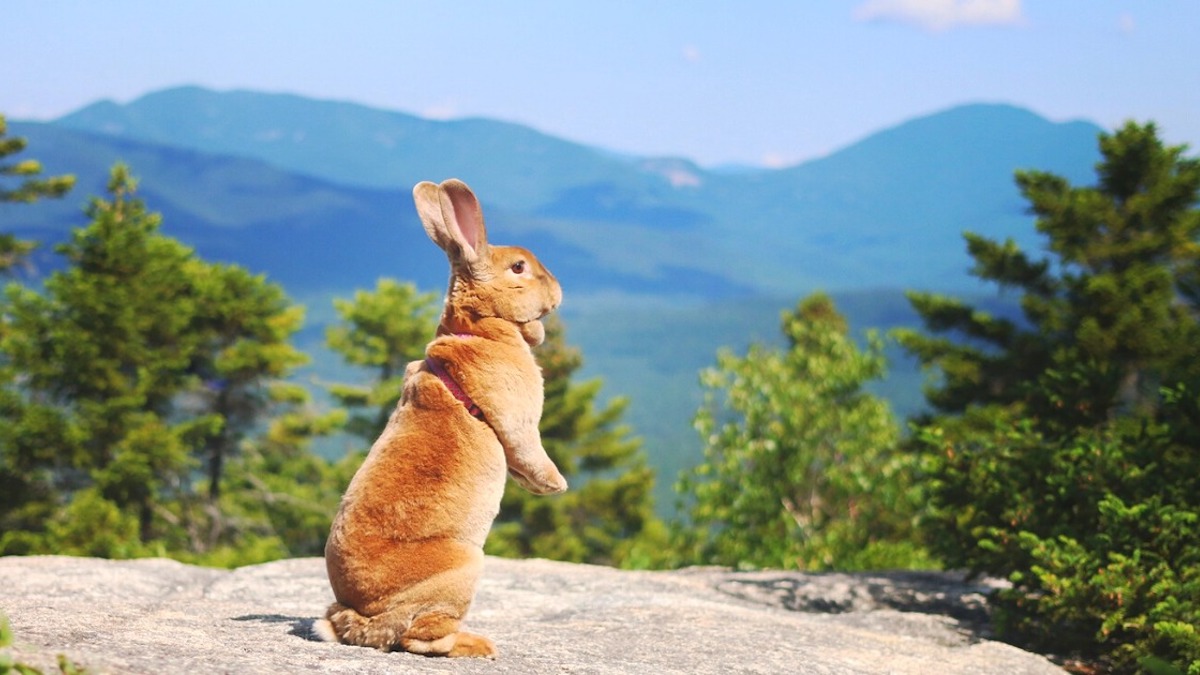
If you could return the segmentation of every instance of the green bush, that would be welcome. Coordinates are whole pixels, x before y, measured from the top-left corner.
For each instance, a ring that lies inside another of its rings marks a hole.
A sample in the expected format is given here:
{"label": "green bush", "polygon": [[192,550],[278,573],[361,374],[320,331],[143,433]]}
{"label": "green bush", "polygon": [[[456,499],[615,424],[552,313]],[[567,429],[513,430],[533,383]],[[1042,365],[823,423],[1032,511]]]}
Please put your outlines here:
{"label": "green bush", "polygon": [[814,569],[862,569],[928,567],[934,564],[914,538],[913,525],[921,493],[912,480],[912,464],[899,449],[900,428],[885,401],[864,391],[865,384],[882,376],[886,368],[881,338],[869,335],[865,350],[859,347],[830,298],[816,293],[782,316],[782,330],[789,343],[785,351],[753,344],[743,358],[725,350],[718,357],[718,365],[700,375],[707,395],[695,421],[704,443],[704,461],[693,471],[682,476],[676,490],[690,502],[690,522],[678,534],[681,562],[738,566]]}
{"label": "green bush", "polygon": [[1156,656],[1159,663],[1189,664],[1189,673],[1200,673],[1200,549],[1194,541],[1200,521],[1200,512],[1163,504],[1159,497],[1129,506],[1110,493],[1099,503],[1099,533],[1085,541],[1065,536],[1047,540],[1030,533],[1021,533],[1022,544],[1035,559],[1026,588],[1037,588],[1043,593],[1033,596],[1025,588],[1004,599],[1016,610],[1008,616],[1017,631],[1061,635],[1064,626],[1090,632],[1089,637],[1108,648],[1109,658],[1121,669],[1131,669]]}
{"label": "green bush", "polygon": [[996,412],[990,433],[983,433],[985,415],[976,410],[964,428],[926,426],[920,431],[933,500],[927,524],[932,548],[950,565],[1008,577],[1014,585],[994,597],[998,630],[1006,638],[1041,651],[1104,663],[1117,671],[1135,671],[1156,660],[1180,672],[1200,673],[1200,549],[1200,495],[1188,491],[1200,471],[1200,455],[1179,445],[1172,426],[1115,424],[1055,441],[1036,431],[1028,421],[1018,422]]}

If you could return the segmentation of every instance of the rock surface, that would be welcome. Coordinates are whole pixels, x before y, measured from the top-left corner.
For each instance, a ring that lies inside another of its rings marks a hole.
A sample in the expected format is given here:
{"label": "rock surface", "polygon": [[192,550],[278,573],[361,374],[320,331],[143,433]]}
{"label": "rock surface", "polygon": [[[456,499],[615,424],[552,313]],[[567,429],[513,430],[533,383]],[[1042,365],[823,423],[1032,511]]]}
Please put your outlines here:
{"label": "rock surface", "polygon": [[332,599],[320,558],[286,560],[229,571],[196,567],[161,559],[122,561],[48,556],[0,558],[0,608],[9,615],[16,638],[15,659],[54,674],[59,653],[96,673],[399,673],[967,673],[1013,675],[1063,672],[1045,659],[983,636],[982,588],[948,574],[906,573],[862,575],[767,572],[741,573],[707,567],[670,572],[632,572],[538,560],[489,559],[466,628],[492,637],[502,652],[497,660],[446,660],[319,642],[311,634],[311,626]]}

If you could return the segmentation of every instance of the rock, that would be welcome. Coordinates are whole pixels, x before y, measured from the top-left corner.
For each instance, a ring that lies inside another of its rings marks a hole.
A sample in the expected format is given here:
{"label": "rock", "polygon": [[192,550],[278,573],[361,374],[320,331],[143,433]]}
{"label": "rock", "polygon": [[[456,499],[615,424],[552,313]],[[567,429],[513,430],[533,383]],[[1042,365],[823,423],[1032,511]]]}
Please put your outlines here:
{"label": "rock", "polygon": [[47,556],[0,558],[0,608],[9,615],[16,638],[15,660],[57,673],[56,654],[64,654],[93,673],[398,673],[967,673],[1013,675],[1063,672],[1046,659],[989,639],[982,632],[984,587],[965,585],[958,576],[936,573],[864,574],[739,573],[710,567],[668,572],[635,572],[538,560],[489,559],[466,628],[492,637],[502,652],[497,660],[446,660],[319,642],[310,630],[332,598],[320,558],[291,559],[226,571],[202,568],[161,559],[123,561]]}

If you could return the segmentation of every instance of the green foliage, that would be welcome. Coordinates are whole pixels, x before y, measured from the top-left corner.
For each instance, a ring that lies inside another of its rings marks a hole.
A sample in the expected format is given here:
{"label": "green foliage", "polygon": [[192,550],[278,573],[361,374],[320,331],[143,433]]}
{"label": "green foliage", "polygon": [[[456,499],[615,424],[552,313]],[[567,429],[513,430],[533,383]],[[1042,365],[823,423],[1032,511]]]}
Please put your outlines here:
{"label": "green foliage", "polygon": [[[44,292],[10,285],[7,310],[9,320],[2,344],[13,388],[7,394],[12,406],[7,417],[16,427],[33,426],[36,435],[10,435],[4,448],[6,461],[47,468],[45,498],[69,498],[76,490],[95,485],[104,498],[137,515],[142,539],[152,539],[154,510],[167,496],[170,481],[185,474],[192,465],[186,449],[190,425],[165,421],[172,399],[184,389],[194,337],[188,324],[191,296],[184,267],[190,253],[175,241],[156,235],[158,219],[129,197],[134,185],[123,168],[116,168],[110,185],[113,201],[94,200],[89,210],[92,225],[75,231],[70,242],[59,247],[71,266],[47,279]],[[46,447],[32,446],[47,436],[59,442]],[[164,298],[178,299],[177,303],[163,303]]]}
{"label": "green foliage", "polygon": [[717,367],[701,373],[706,402],[696,415],[696,426],[704,441],[704,463],[680,480],[677,491],[693,500],[690,511],[694,531],[685,533],[685,561],[741,566],[816,569],[855,569],[920,566],[930,563],[919,546],[911,543],[917,496],[911,477],[912,468],[897,451],[900,430],[886,403],[862,390],[866,383],[882,376],[886,368],[880,337],[870,334],[865,351],[857,346],[829,297],[816,293],[782,316],[782,330],[789,343],[784,351],[753,344],[743,358],[726,351],[719,354]]}
{"label": "green foliage", "polygon": [[944,378],[940,387],[931,390],[930,401],[947,412],[961,412],[967,405],[1023,401],[1033,413],[1045,411],[1067,425],[1095,424],[1113,413],[1144,412],[1159,395],[1155,374],[1194,363],[1197,346],[1184,343],[1194,324],[1198,273],[1200,218],[1193,206],[1200,183],[1200,161],[1183,158],[1184,147],[1163,147],[1153,126],[1128,125],[1114,135],[1101,138],[1100,186],[1074,189],[1061,178],[1044,172],[1017,172],[1017,182],[1037,217],[1037,228],[1047,239],[1052,259],[1033,261],[1011,241],[1001,244],[970,233],[967,238],[976,276],[1019,291],[1028,330],[1012,320],[992,318],[959,302],[926,294],[912,294],[913,303],[930,331],[968,337],[966,344],[906,331],[901,341],[927,365],[938,366]]}
{"label": "green foliage", "polygon": [[[28,141],[20,137],[7,137],[7,123],[4,116],[0,114],[0,182],[0,202],[31,203],[43,198],[60,198],[74,186],[74,176],[63,176],[39,178],[43,168],[38,161],[29,159],[8,163],[8,158],[25,150]],[[7,272],[20,264],[37,244],[33,242],[18,240],[10,233],[0,233],[0,273]],[[14,178],[20,182],[10,188],[5,183]]]}
{"label": "green foliage", "polygon": [[192,266],[196,303],[192,325],[204,337],[189,368],[190,373],[203,384],[193,392],[195,412],[220,420],[219,426],[206,436],[203,452],[207,465],[209,499],[216,502],[220,497],[225,463],[236,454],[244,438],[276,404],[303,404],[307,398],[279,384],[280,380],[309,359],[287,341],[302,326],[304,314],[302,307],[292,305],[280,287],[235,266],[199,263]]}
{"label": "green foliage", "polygon": [[[38,178],[42,171],[41,164],[37,160],[27,159],[11,163],[0,164],[0,176],[17,178],[21,182],[13,188],[0,187],[0,201],[30,203],[42,198],[60,198],[74,186],[74,177],[68,176]],[[7,123],[4,115],[0,115],[0,160],[4,160],[25,150],[27,143],[23,137],[7,137]]]}
{"label": "green foliage", "polygon": [[[1106,646],[1111,660],[1128,669],[1141,660],[1154,657],[1180,664],[1190,663],[1192,671],[1200,670],[1200,551],[1195,544],[1200,510],[1184,510],[1155,496],[1131,506],[1109,493],[1099,504],[1098,536],[1087,536],[1084,541],[1065,535],[1055,539],[1044,539],[1030,532],[1021,532],[1022,543],[1035,560],[1031,572],[1043,593],[1034,597],[1019,592],[1010,598],[1017,630],[1044,640],[1049,633],[1061,637],[1063,625],[1088,632],[1071,630],[1068,636],[1093,637]],[[1060,647],[1063,643],[1057,639],[1051,646]]]}
{"label": "green foliage", "polygon": [[[113,557],[169,555],[190,560],[256,560],[312,550],[312,526],[291,529],[278,523],[336,500],[337,489],[323,464],[306,452],[305,439],[293,436],[288,443],[255,442],[268,415],[303,415],[308,394],[278,383],[306,358],[287,342],[303,321],[303,310],[292,306],[280,288],[237,267],[205,263],[178,242],[159,233],[159,218],[134,197],[135,183],[123,165],[112,170],[108,200],[94,199],[89,207],[90,225],[75,230],[69,242],[59,247],[69,266],[49,277],[41,291],[12,284],[7,290],[0,344],[0,472],[0,553],[52,552]],[[276,488],[275,493],[302,490],[305,495],[272,512],[256,506],[262,494],[236,482],[253,468],[272,472],[272,477],[301,473],[312,482]],[[238,455],[246,447],[255,452],[243,458]]]}
{"label": "green foliage", "polygon": [[898,337],[926,366],[936,367],[941,377],[929,391],[929,399],[942,413],[918,424],[914,447],[923,454],[930,485],[929,533],[932,546],[947,564],[1009,577],[1015,586],[997,597],[1000,627],[1008,637],[1060,653],[1105,662],[1116,670],[1200,671],[1200,643],[1194,630],[1200,617],[1199,546],[1195,525],[1200,515],[1200,306],[1197,282],[1200,277],[1200,161],[1184,158],[1182,147],[1163,147],[1153,126],[1130,124],[1101,139],[1097,186],[1077,189],[1051,173],[1019,172],[1016,179],[1031,206],[1051,257],[1034,262],[1015,246],[968,235],[976,276],[1020,291],[1023,320],[997,319],[954,300],[916,293],[911,298],[932,336],[909,330]]}
{"label": "green foliage", "polygon": [[665,563],[666,529],[653,515],[653,472],[646,464],[640,441],[620,421],[626,406],[625,399],[615,399],[598,408],[597,400],[602,384],[599,379],[580,383],[571,379],[583,362],[580,351],[566,344],[564,327],[558,318],[548,318],[546,341],[534,351],[545,376],[545,405],[539,431],[545,448],[571,486],[565,494],[547,497],[529,494],[511,481],[507,483],[500,510],[485,547],[487,553],[510,557],[535,557],[629,567],[656,567]]}
{"label": "green foliage", "polygon": [[352,300],[334,299],[334,305],[341,322],[327,328],[326,340],[329,348],[341,355],[347,363],[374,370],[370,386],[340,384],[330,386],[330,392],[342,405],[357,411],[347,422],[347,430],[372,443],[381,431],[401,393],[405,366],[408,362],[424,358],[425,345],[436,330],[439,307],[436,294],[419,292],[415,285],[385,278],[378,280],[375,291],[357,291]]}
{"label": "green foliage", "polygon": [[1016,585],[998,596],[999,624],[1009,638],[1054,653],[1098,658],[1102,654],[1116,665],[1127,666],[1149,655],[1186,663],[1200,656],[1195,636],[1169,634],[1177,623],[1194,623],[1200,612],[1200,585],[1195,570],[1200,551],[1195,534],[1200,505],[1192,492],[1200,463],[1193,449],[1178,445],[1177,432],[1167,424],[1109,425],[1052,438],[1036,430],[1036,423],[996,414],[986,421],[978,410],[965,419],[930,422],[919,431],[919,439],[928,453],[933,498],[930,514],[934,545],[948,565],[968,567],[1010,577]]}
{"label": "green foliage", "polygon": [[[210,555],[202,559],[203,563],[229,567],[287,557],[322,555],[332,516],[336,512],[341,495],[356,467],[346,460],[331,465],[310,450],[311,440],[334,433],[345,425],[346,412],[340,408],[321,414],[306,405],[277,414],[269,423],[265,432],[243,443],[240,455],[230,466],[225,479],[227,488],[221,498],[221,509],[234,524],[233,532],[237,535],[217,553],[225,559],[219,560]],[[248,549],[244,540],[251,536],[255,546]]]}

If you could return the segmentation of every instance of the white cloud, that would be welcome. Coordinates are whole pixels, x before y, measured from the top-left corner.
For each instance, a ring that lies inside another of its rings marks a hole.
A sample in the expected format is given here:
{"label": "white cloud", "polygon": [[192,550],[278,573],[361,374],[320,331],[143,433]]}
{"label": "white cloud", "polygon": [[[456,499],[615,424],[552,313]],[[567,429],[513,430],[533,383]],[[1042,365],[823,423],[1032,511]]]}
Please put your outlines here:
{"label": "white cloud", "polygon": [[691,45],[685,45],[682,50],[682,55],[685,61],[691,63],[695,63],[701,61],[701,53],[698,47]]}
{"label": "white cloud", "polygon": [[854,18],[861,21],[896,21],[918,25],[926,30],[941,31],[960,26],[1001,25],[1013,25],[1021,22],[1023,18],[1020,0],[866,0],[854,10]]}

